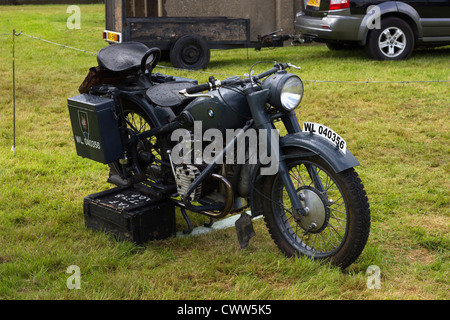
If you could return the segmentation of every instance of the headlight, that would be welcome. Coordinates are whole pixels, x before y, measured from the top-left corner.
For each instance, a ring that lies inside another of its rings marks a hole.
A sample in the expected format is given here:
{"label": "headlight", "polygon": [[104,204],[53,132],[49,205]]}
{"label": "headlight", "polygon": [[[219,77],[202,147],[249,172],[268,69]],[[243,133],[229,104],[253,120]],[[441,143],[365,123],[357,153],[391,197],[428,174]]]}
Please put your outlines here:
{"label": "headlight", "polygon": [[262,86],[263,89],[269,89],[270,93],[269,103],[279,110],[287,112],[293,110],[299,106],[302,99],[303,93],[303,84],[300,78],[293,74],[288,73],[285,71],[281,71],[267,78],[264,82]]}

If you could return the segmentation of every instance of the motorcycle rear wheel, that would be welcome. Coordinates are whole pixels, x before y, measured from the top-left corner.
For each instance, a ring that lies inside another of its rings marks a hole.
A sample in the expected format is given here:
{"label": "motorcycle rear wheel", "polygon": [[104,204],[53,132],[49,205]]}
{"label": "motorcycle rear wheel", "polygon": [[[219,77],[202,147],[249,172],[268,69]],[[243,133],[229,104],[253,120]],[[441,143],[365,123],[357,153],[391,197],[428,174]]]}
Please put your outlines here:
{"label": "motorcycle rear wheel", "polygon": [[[160,180],[162,177],[161,162],[162,156],[160,140],[155,137],[150,137],[152,138],[145,139],[138,142],[138,152],[144,151],[151,155],[154,160],[153,162],[149,164],[142,160],[138,161],[139,169],[149,178],[154,181]],[[155,127],[152,121],[140,107],[132,103],[124,102],[123,111],[126,121],[126,127],[136,134],[149,130]],[[125,179],[120,161],[117,161],[110,164],[110,178],[115,175],[123,179]]]}
{"label": "motorcycle rear wheel", "polygon": [[364,248],[368,239],[370,228],[370,210],[365,190],[356,171],[352,168],[336,174],[325,161],[316,155],[289,160],[287,164],[292,181],[303,204],[308,207],[309,213],[304,216],[300,216],[294,212],[288,195],[278,174],[268,178],[263,189],[263,212],[269,232],[280,250],[288,256],[298,256],[303,255],[312,257],[318,260],[331,261],[331,264],[344,269],[354,262],[360,255]]}

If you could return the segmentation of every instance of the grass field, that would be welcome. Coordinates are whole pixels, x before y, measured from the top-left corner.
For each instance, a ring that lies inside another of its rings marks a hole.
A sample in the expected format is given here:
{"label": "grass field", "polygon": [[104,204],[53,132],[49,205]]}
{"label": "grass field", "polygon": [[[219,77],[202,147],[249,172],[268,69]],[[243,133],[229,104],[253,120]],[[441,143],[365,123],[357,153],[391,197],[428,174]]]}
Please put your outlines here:
{"label": "grass field", "polygon": [[[254,62],[269,60],[286,61],[302,67],[297,73],[305,82],[305,96],[298,112],[299,121],[314,121],[331,127],[347,140],[349,149],[362,163],[357,169],[366,188],[371,206],[372,226],[369,242],[358,261],[344,271],[306,259],[286,259],[272,242],[262,219],[255,221],[256,236],[244,252],[239,249],[235,230],[229,229],[191,238],[176,237],[139,246],[115,240],[104,234],[85,229],[82,204],[85,196],[112,187],[106,183],[107,167],[76,156],[66,99],[75,95],[89,68],[96,65],[96,56],[32,39],[30,35],[94,52],[107,45],[100,39],[104,26],[104,10],[102,5],[81,5],[81,30],[68,30],[66,6],[56,6],[0,6],[0,150],[0,299],[299,299],[389,299],[446,300],[450,298],[450,218],[449,214],[450,128],[450,82],[410,82],[421,81],[450,80],[450,47],[416,51],[409,61],[381,62],[368,60],[363,51],[330,52],[325,46],[286,47],[282,49],[213,51],[207,73],[157,68],[159,72],[194,78],[204,83],[212,72],[216,78],[225,78],[220,74],[243,75]],[[16,156],[10,151],[13,144],[12,70],[12,29],[26,34],[15,38],[16,72]],[[366,269],[372,265],[379,266],[381,273],[381,289],[368,289]],[[65,272],[70,265],[80,266],[81,290],[69,290],[66,284],[70,274]],[[388,83],[319,82],[314,80],[356,81],[393,81]],[[202,224],[206,219],[192,215],[196,224]],[[179,230],[186,226],[179,215],[177,222]],[[260,72],[268,65],[256,67]]]}

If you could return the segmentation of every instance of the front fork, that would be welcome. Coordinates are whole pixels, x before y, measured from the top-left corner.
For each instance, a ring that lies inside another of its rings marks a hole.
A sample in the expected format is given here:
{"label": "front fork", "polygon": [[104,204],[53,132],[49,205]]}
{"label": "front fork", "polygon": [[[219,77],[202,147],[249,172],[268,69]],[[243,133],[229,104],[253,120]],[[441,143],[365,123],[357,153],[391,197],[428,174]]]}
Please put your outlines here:
{"label": "front fork", "polygon": [[[267,89],[255,91],[255,88],[250,88],[254,91],[247,94],[247,98],[254,121],[255,126],[258,130],[262,129],[266,129],[267,135],[267,144],[270,148],[271,152],[278,152],[278,160],[279,165],[278,172],[281,179],[291,201],[292,206],[296,213],[303,215],[308,214],[305,208],[302,204],[292,181],[290,177],[288,168],[284,159],[284,155],[279,145],[275,146],[271,146],[271,133],[273,128],[271,119],[265,111],[265,105],[268,100],[269,92]],[[287,114],[282,117],[282,120],[286,127],[289,133],[300,132],[301,130],[300,126],[293,111]]]}

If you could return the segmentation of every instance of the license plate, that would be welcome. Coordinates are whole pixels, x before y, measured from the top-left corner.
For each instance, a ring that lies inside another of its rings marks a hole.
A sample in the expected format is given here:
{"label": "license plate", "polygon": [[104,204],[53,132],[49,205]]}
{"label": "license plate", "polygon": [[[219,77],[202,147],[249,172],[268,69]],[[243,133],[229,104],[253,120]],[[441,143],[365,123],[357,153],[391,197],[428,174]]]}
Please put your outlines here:
{"label": "license plate", "polygon": [[105,30],[106,35],[105,40],[106,40],[110,42],[115,42],[120,43],[121,41],[121,34],[116,32],[106,31]]}
{"label": "license plate", "polygon": [[116,41],[117,39],[117,35],[113,33],[108,33],[108,40],[111,41]]}
{"label": "license plate", "polygon": [[324,125],[312,122],[305,122],[303,125],[303,131],[305,132],[309,132],[312,134],[320,136],[324,138],[336,146],[336,148],[345,154],[346,154],[347,145],[346,141],[333,130]]}
{"label": "license plate", "polygon": [[307,5],[309,6],[318,7],[320,6],[320,0],[309,0]]}

